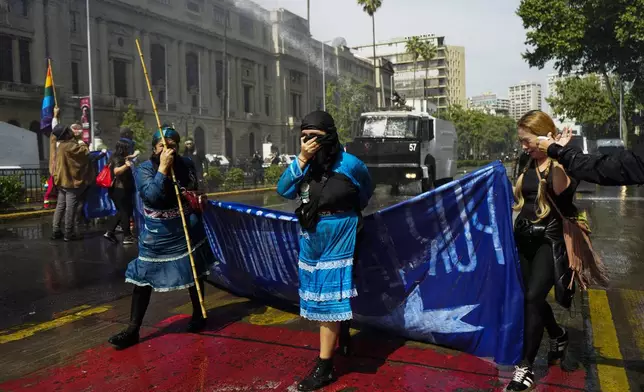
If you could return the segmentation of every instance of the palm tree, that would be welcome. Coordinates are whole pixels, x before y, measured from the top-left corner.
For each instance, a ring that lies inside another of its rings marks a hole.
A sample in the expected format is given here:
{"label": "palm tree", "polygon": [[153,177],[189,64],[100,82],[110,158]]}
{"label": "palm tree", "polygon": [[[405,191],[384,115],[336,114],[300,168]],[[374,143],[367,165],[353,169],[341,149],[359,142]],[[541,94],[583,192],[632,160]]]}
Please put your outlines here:
{"label": "palm tree", "polygon": [[420,43],[420,49],[419,47],[420,56],[425,60],[426,64],[425,75],[425,79],[423,83],[423,93],[424,103],[427,102],[427,83],[430,64],[431,60],[435,59],[437,52],[437,48],[431,42],[425,41]]}
{"label": "palm tree", "polygon": [[413,91],[412,106],[414,106],[416,95],[416,80],[417,62],[420,56],[421,58],[421,53],[420,48],[421,50],[422,43],[418,37],[414,36],[407,39],[406,44],[406,50],[407,54],[411,55],[413,59],[414,63],[413,70]]}
{"label": "palm tree", "polygon": [[373,57],[374,79],[374,89],[375,97],[377,97],[377,80],[376,69],[377,65],[376,50],[375,25],[375,18],[374,16],[377,11],[382,5],[382,0],[357,0],[358,5],[363,6],[363,11],[367,13],[372,19],[372,27],[373,49]]}

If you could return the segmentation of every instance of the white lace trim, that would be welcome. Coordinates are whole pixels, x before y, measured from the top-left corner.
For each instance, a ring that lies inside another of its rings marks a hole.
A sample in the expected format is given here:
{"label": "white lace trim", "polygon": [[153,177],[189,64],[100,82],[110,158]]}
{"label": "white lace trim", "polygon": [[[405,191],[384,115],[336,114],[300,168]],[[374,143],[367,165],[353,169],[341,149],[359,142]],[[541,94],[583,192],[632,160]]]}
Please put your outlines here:
{"label": "white lace trim", "polygon": [[307,291],[299,290],[299,295],[301,299],[309,301],[317,301],[321,302],[330,301],[335,301],[358,296],[357,289],[353,288],[348,290],[324,293],[316,293]]}
{"label": "white lace trim", "polygon": [[[178,256],[166,258],[151,258],[143,256],[139,256],[138,259],[142,261],[149,262],[168,262],[177,260],[185,257],[189,255],[190,252],[185,252],[185,253]],[[204,239],[192,247],[192,254],[207,241],[207,238],[204,238]]]}
{"label": "white lace trim", "polygon": [[349,320],[351,320],[353,317],[352,311],[340,313],[329,314],[315,313],[309,312],[304,309],[300,309],[300,316],[309,320],[315,321],[328,322],[339,322]]}
{"label": "white lace trim", "polygon": [[318,261],[316,265],[314,266],[309,265],[304,262],[300,260],[298,264],[299,268],[308,272],[314,272],[317,270],[327,270],[348,267],[353,265],[353,258],[346,259],[326,262],[324,261]]}
{"label": "white lace trim", "polygon": [[[133,280],[127,277],[125,280],[126,283],[130,283],[141,287],[148,286],[152,287],[155,292],[167,292],[179,290],[189,288],[195,286],[194,281],[190,283],[185,285],[177,286],[166,288],[157,288],[146,282],[140,282]],[[210,271],[206,271],[199,277],[210,275]]]}

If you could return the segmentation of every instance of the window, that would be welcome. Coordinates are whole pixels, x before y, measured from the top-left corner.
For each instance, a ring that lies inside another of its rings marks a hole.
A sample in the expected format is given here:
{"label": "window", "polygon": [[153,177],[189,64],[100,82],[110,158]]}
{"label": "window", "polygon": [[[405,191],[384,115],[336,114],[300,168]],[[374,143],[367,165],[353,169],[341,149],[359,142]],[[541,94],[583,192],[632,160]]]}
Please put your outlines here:
{"label": "window", "polygon": [[192,96],[192,107],[194,108],[198,108],[199,106],[198,95],[194,94]]}
{"label": "window", "polygon": [[263,44],[265,45],[269,45],[270,41],[269,39],[270,37],[270,30],[268,26],[263,26],[262,30],[263,32]]}
{"label": "window", "polygon": [[215,79],[216,87],[217,91],[216,92],[217,96],[221,98],[223,94],[224,84],[223,73],[224,75],[223,62],[224,61],[218,60],[215,64]]}
{"label": "window", "polygon": [[22,38],[19,42],[20,71],[20,82],[24,84],[31,84],[31,76],[30,55],[29,44],[31,43],[27,40],[22,40]]}
{"label": "window", "polygon": [[126,72],[127,64],[125,61],[113,59],[113,64],[114,88],[114,95],[117,97],[123,98],[127,97],[127,74]]}
{"label": "window", "polygon": [[70,30],[73,34],[78,32],[79,14],[78,12],[74,11],[70,11]]}
{"label": "window", "polygon": [[291,93],[292,107],[292,115],[296,118],[300,118],[301,116],[300,109],[301,111],[301,95],[296,93]]}
{"label": "window", "polygon": [[264,104],[265,112],[266,116],[270,116],[270,107],[271,99],[270,95],[266,95],[265,98]]}
{"label": "window", "polygon": [[268,81],[269,77],[268,66],[264,65],[264,77],[265,81]]}
{"label": "window", "polygon": [[19,15],[23,17],[27,17],[28,15],[28,0],[16,0],[14,1],[9,3],[9,10],[17,15]]}
{"label": "window", "polygon": [[166,58],[165,49],[164,45],[158,44],[152,44],[150,48],[151,70],[151,81],[152,85],[159,86],[165,86],[166,72]]}
{"label": "window", "polygon": [[252,113],[252,103],[253,91],[253,87],[248,85],[244,85],[243,87],[244,109],[245,113]]}
{"label": "window", "polygon": [[199,89],[199,58],[197,54],[193,53],[188,53],[186,56],[186,75],[187,87],[189,91]]}
{"label": "window", "polygon": [[13,81],[13,57],[12,38],[8,36],[0,35],[0,81],[11,82]]}
{"label": "window", "polygon": [[249,38],[254,38],[254,23],[253,19],[243,15],[240,15],[239,18],[240,27],[240,31],[241,35],[242,35]]}
{"label": "window", "polygon": [[200,13],[201,11],[200,6],[198,3],[191,1],[187,1],[186,6],[187,9],[191,11],[196,13]]}
{"label": "window", "polygon": [[224,24],[224,20],[227,27],[230,27],[230,13],[229,11],[217,6],[213,6],[213,11],[214,19],[215,23],[222,25]]}
{"label": "window", "polygon": [[72,62],[71,65],[72,87],[72,93],[75,94],[80,94],[79,90],[79,63],[77,62]]}

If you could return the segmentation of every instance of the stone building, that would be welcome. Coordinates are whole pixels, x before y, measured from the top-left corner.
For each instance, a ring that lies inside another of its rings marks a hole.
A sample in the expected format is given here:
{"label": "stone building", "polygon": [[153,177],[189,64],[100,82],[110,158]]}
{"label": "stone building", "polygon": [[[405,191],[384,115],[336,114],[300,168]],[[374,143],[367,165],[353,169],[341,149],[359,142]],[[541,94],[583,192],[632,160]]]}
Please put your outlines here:
{"label": "stone building", "polygon": [[[173,124],[182,135],[191,135],[207,153],[223,154],[234,159],[247,157],[269,140],[283,152],[294,153],[299,146],[298,130],[299,120],[309,111],[322,107],[321,43],[310,36],[306,20],[284,9],[266,10],[247,0],[95,0],[90,3],[90,21],[94,116],[100,127],[101,137],[108,146],[116,141],[123,112],[132,104],[152,130],[156,125],[135,41],[140,39],[161,121]],[[80,117],[79,98],[89,94],[88,52],[85,0],[8,0],[9,8],[0,11],[0,119],[38,132],[47,57],[51,58],[58,100],[64,122],[78,121]],[[344,74],[373,88],[373,66],[371,61],[356,57],[345,45],[326,46],[325,72],[328,82]],[[42,160],[46,160],[48,144],[42,138],[39,148]],[[226,79],[228,87],[226,130],[223,125]],[[379,66],[386,80],[390,79],[389,69]],[[388,89],[378,87],[387,96],[391,95],[390,84]],[[225,57],[229,67],[223,67]]]}

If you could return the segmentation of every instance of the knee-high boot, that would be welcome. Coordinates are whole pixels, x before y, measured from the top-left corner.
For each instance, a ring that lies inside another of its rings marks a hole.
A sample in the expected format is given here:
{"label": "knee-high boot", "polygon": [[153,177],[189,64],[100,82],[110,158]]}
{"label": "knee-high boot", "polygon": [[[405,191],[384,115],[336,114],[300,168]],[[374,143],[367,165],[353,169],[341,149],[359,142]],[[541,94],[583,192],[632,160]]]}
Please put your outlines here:
{"label": "knee-high boot", "polygon": [[139,331],[150,301],[152,288],[148,286],[135,286],[132,297],[130,321],[127,329],[111,337],[108,341],[119,349],[123,349],[139,343]]}

